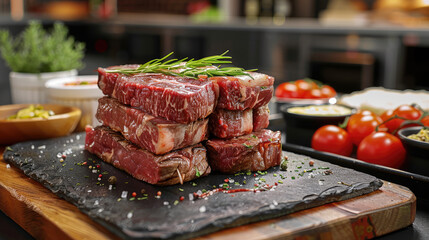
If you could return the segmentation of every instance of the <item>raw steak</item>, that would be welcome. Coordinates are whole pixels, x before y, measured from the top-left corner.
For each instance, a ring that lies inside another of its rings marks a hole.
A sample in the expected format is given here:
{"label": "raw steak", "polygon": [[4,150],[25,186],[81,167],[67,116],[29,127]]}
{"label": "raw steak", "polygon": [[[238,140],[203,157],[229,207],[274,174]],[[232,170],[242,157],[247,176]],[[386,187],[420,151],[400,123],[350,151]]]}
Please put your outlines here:
{"label": "raw steak", "polygon": [[236,76],[214,77],[208,78],[214,82],[219,95],[217,108],[232,110],[242,110],[256,108],[268,104],[272,97],[274,89],[273,85],[274,81],[274,77],[259,73],[250,73],[253,79],[248,76]]}
{"label": "raw steak", "polygon": [[214,170],[226,173],[234,173],[247,170],[256,171],[261,171],[280,164],[282,151],[281,146],[281,133],[278,131],[274,132],[270,130],[264,129],[263,130],[239,137],[226,140],[222,139],[211,139],[207,141],[206,146],[208,154],[209,163],[213,170]]}
{"label": "raw steak", "polygon": [[251,133],[253,129],[252,109],[248,109],[243,111],[239,111],[220,109],[217,108],[210,116],[209,126],[209,130],[211,134],[219,138],[230,138],[240,136]]}
{"label": "raw steak", "polygon": [[[165,118],[169,120],[181,123],[188,123],[205,118],[213,112],[216,102],[216,96],[213,82],[210,81],[206,78],[197,79],[171,76],[153,73],[145,73],[129,75],[116,73],[107,73],[105,68],[98,68],[99,76],[98,85],[104,94],[118,99],[121,103],[142,109],[154,116]],[[107,69],[132,68],[138,65],[125,65],[123,66],[116,66]]]}
{"label": "raw steak", "polygon": [[142,180],[151,184],[162,185],[171,185],[188,181],[197,178],[197,176],[203,176],[209,174],[211,170],[207,162],[206,153],[206,149],[200,144],[195,145],[182,149],[173,151],[163,155],[155,155],[148,151],[138,147],[127,140],[120,134],[104,126],[100,126],[93,129],[89,127],[86,130],[85,149],[101,158],[104,161],[113,165],[118,168],[127,172],[137,179]]}
{"label": "raw steak", "polygon": [[98,120],[115,131],[120,131],[125,138],[135,144],[156,154],[163,154],[173,150],[196,144],[206,139],[208,135],[208,119],[197,120],[188,124],[182,124],[167,120],[159,117],[155,117],[139,109],[127,106],[120,103],[115,98],[105,97],[99,99],[99,103],[96,116]]}
{"label": "raw steak", "polygon": [[269,125],[269,118],[270,112],[267,104],[261,107],[253,109],[253,131],[255,131],[255,132],[268,127]]}

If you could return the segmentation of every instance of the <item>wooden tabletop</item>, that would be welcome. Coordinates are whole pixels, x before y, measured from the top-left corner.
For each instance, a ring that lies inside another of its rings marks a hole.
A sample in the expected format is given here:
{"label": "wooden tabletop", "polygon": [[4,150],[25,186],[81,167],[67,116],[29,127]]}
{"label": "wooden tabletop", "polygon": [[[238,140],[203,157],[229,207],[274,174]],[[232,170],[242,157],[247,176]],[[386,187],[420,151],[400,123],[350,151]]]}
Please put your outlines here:
{"label": "wooden tabletop", "polygon": [[[412,192],[406,188],[389,182],[384,182],[383,187],[373,193],[347,200],[305,210],[274,219],[224,230],[197,238],[198,239],[231,239],[239,237],[245,239],[329,239],[362,239],[380,236],[405,227],[413,223],[416,213],[416,198]],[[48,239],[118,239],[119,237],[110,232],[83,213],[75,206],[57,196],[45,188],[39,183],[29,178],[20,171],[3,160],[4,146],[0,151],[0,209],[35,238]]]}

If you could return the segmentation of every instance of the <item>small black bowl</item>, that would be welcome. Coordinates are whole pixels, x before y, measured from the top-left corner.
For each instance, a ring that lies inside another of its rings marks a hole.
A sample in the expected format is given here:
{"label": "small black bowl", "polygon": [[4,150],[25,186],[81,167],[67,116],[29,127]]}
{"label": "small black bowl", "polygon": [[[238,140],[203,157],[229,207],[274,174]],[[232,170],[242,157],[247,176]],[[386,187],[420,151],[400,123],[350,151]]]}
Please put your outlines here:
{"label": "small black bowl", "polygon": [[[325,125],[338,125],[344,122],[345,118],[350,116],[355,113],[355,109],[344,105],[334,104],[321,104],[319,105],[312,104],[308,105],[303,105],[299,106],[293,105],[287,106],[283,106],[279,109],[282,113],[285,120],[286,124],[285,134],[287,143],[290,143],[304,146],[311,147],[311,143],[312,137],[315,131],[319,128]],[[335,115],[323,116],[315,115],[311,115],[292,113],[288,111],[290,109],[294,107],[322,106],[326,105],[334,105],[341,106],[347,108],[351,110],[349,114]]]}
{"label": "small black bowl", "polygon": [[410,135],[418,133],[422,128],[420,125],[416,127],[410,127],[402,129],[398,131],[398,135],[402,142],[407,152],[407,160],[403,168],[408,171],[427,175],[429,172],[429,158],[428,160],[429,152],[429,142],[425,142],[412,139],[408,138]]}

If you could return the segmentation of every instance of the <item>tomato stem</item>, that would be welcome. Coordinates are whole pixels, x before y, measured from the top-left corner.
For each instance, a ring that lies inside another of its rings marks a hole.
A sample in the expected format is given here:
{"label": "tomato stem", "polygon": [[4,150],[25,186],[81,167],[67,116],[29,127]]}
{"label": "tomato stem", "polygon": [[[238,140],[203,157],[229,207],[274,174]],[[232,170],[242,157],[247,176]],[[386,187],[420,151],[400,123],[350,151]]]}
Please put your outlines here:
{"label": "tomato stem", "polygon": [[394,135],[403,127],[407,125],[414,124],[416,124],[424,127],[425,128],[429,128],[429,127],[424,126],[424,125],[421,121],[425,116],[429,116],[429,112],[424,111],[421,107],[421,106],[415,103],[412,103],[411,106],[421,111],[422,113],[420,117],[418,119],[412,120],[402,117],[401,117],[396,114],[393,116],[387,119],[378,125],[376,126],[375,131],[378,132],[380,126],[394,119],[398,119],[405,120],[391,133]]}

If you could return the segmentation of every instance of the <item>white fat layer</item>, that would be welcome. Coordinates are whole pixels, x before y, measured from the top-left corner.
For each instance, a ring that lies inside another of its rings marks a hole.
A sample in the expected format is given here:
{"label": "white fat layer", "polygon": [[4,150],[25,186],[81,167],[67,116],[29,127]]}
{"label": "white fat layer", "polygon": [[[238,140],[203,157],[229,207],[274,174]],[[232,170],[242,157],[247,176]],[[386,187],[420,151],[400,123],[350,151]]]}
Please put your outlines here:
{"label": "white fat layer", "polygon": [[180,131],[179,131],[175,133],[171,132],[168,128],[164,128],[160,127],[158,133],[158,142],[152,142],[155,144],[157,153],[158,152],[167,152],[171,151],[174,147],[176,139],[176,138],[180,138],[183,139],[184,135],[184,129],[179,127]]}
{"label": "white fat layer", "polygon": [[251,109],[244,111],[243,114],[241,126],[242,126],[242,132],[251,132],[253,128],[253,118],[252,109]]}
{"label": "white fat layer", "polygon": [[243,85],[248,87],[263,86],[267,86],[271,85],[268,75],[260,73],[250,73],[253,78],[253,80],[250,76],[244,75],[236,76],[236,77],[240,82]]}

